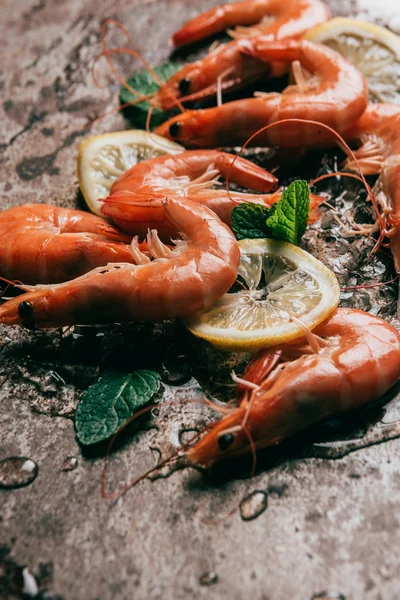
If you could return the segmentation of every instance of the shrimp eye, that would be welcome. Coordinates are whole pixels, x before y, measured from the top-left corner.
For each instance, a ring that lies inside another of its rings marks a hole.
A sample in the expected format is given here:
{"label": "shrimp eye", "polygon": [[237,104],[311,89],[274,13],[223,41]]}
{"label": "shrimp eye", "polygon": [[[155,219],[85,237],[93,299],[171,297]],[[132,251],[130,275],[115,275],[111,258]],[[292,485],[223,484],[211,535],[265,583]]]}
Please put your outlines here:
{"label": "shrimp eye", "polygon": [[180,124],[179,122],[175,122],[171,124],[169,130],[170,135],[174,138],[176,138],[179,136],[180,130]]}
{"label": "shrimp eye", "polygon": [[191,82],[190,79],[185,77],[186,78],[184,78],[180,80],[178,85],[179,91],[182,95],[187,95],[190,89]]}
{"label": "shrimp eye", "polygon": [[21,319],[28,319],[32,318],[33,314],[33,306],[30,302],[26,301],[24,301],[19,304],[18,309],[18,313]]}
{"label": "shrimp eye", "polygon": [[226,450],[233,443],[234,439],[234,435],[231,433],[221,435],[218,439],[218,445],[221,450]]}

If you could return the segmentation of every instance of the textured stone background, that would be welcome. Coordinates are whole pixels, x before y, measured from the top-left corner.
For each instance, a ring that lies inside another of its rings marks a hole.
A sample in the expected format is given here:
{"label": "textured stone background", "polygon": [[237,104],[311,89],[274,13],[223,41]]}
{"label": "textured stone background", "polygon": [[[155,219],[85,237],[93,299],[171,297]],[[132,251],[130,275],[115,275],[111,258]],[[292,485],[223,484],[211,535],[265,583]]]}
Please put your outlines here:
{"label": "textured stone background", "polygon": [[[278,460],[273,468],[261,468],[252,481],[245,480],[246,468],[239,478],[209,479],[190,469],[173,474],[170,478],[144,482],[115,503],[101,500],[99,485],[103,452],[83,454],[76,441],[71,417],[82,390],[93,381],[108,361],[135,367],[150,360],[156,340],[161,353],[179,332],[174,324],[166,324],[165,328],[115,329],[106,334],[107,346],[102,346],[95,332],[61,340],[53,333],[29,333],[0,328],[0,378],[9,376],[1,391],[1,425],[0,458],[24,454],[39,463],[39,476],[29,487],[0,493],[0,598],[21,598],[21,566],[25,564],[38,580],[43,597],[61,597],[65,600],[125,599],[148,600],[199,598],[273,600],[310,599],[327,589],[353,600],[396,600],[400,597],[399,552],[400,439],[393,439],[335,460],[308,458]],[[153,0],[109,1],[3,0],[1,8],[2,32],[0,86],[2,97],[0,128],[1,209],[27,202],[41,202],[74,207],[80,204],[75,168],[76,150],[88,122],[117,104],[117,87],[105,65],[100,62],[97,74],[105,87],[101,90],[92,85],[90,62],[99,51],[99,27],[106,17],[117,17],[131,33],[137,49],[153,64],[168,58],[168,37],[183,21],[216,1]],[[114,489],[154,460],[149,451],[149,442],[158,448],[173,445],[183,421],[177,408],[159,416],[156,429],[146,429],[136,439],[133,433],[113,459],[108,488]],[[334,14],[354,14],[384,24],[394,22],[397,2],[366,1],[338,2],[330,1]],[[256,489],[268,494],[268,507],[256,520],[244,522],[237,507],[242,498]],[[98,123],[91,131],[95,133],[124,128],[123,118],[118,115]],[[207,417],[201,409],[187,409],[183,424],[189,425]],[[355,447],[382,440],[386,434],[375,427],[364,442],[353,442]],[[78,457],[78,468],[67,473],[59,470],[67,456]],[[128,75],[133,67],[125,60],[120,67]],[[386,437],[395,437],[400,432],[394,427]],[[190,387],[179,394],[196,393]],[[207,517],[220,522],[205,523]]]}

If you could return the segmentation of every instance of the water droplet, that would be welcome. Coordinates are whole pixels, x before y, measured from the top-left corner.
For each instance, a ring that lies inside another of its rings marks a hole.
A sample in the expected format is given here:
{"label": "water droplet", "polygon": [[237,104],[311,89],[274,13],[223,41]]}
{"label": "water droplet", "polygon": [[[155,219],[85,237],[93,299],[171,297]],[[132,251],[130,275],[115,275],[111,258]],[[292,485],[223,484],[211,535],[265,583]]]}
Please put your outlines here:
{"label": "water droplet", "polygon": [[38,586],[35,579],[32,575],[27,568],[23,568],[22,572],[23,582],[23,593],[32,598],[36,597],[39,591]]}
{"label": "water droplet", "polygon": [[58,383],[64,385],[66,385],[66,383],[64,379],[55,371],[50,370],[49,373],[50,376]]}
{"label": "water droplet", "polygon": [[75,469],[78,465],[78,461],[76,457],[68,456],[63,462],[60,468],[60,471],[71,471]]}
{"label": "water droplet", "polygon": [[25,457],[10,457],[0,461],[0,487],[8,489],[22,487],[28,485],[34,481],[38,474],[38,465],[30,459]]}
{"label": "water droplet", "polygon": [[370,428],[365,434],[349,439],[336,440],[328,442],[316,443],[312,444],[309,448],[305,448],[301,455],[304,457],[312,456],[312,457],[333,459],[342,458],[352,452],[393,439],[400,437],[400,423],[397,421],[392,424],[379,424]]}
{"label": "water droplet", "polygon": [[400,34],[400,13],[395,13],[390,19],[388,26],[394,33],[399,34]]}
{"label": "water droplet", "polygon": [[386,579],[389,579],[390,577],[390,572],[387,566],[383,565],[379,568],[379,572],[382,577]]}
{"label": "water droplet", "polygon": [[217,574],[215,572],[209,571],[211,572],[207,572],[200,576],[199,581],[200,585],[205,586],[207,586],[212,585],[217,583],[219,579]]}
{"label": "water droplet", "polygon": [[311,600],[346,600],[345,596],[335,591],[323,591],[313,595]]}
{"label": "water droplet", "polygon": [[191,368],[184,355],[173,355],[165,357],[162,367],[162,380],[166,383],[174,386],[183,384],[187,382],[191,379],[192,373]]}
{"label": "water droplet", "polygon": [[268,505],[268,495],[266,491],[260,490],[256,490],[252,492],[242,500],[239,507],[241,516],[241,518],[245,521],[253,520],[262,514],[266,509]]}
{"label": "water droplet", "polygon": [[199,429],[195,428],[183,428],[179,433],[179,441],[181,445],[189,444],[189,445],[193,444],[198,440],[198,436],[195,434],[199,434]]}

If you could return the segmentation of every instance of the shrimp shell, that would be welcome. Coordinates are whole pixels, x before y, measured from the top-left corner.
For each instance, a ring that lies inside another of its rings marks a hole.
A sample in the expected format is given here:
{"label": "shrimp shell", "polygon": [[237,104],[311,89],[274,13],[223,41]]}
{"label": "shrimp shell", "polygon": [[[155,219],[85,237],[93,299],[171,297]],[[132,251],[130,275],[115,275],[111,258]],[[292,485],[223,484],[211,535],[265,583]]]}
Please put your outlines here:
{"label": "shrimp shell", "polygon": [[[11,325],[23,325],[30,328],[39,327],[55,327],[74,324],[89,324],[152,319],[157,320],[188,315],[211,305],[229,289],[236,279],[240,255],[237,243],[232,233],[212,211],[199,204],[172,198],[157,203],[164,208],[164,217],[172,223],[176,232],[181,232],[184,239],[172,249],[162,244],[155,231],[150,232],[148,239],[148,249],[154,258],[153,262],[136,248],[136,256],[142,259],[142,264],[113,263],[93,270],[88,273],[69,282],[54,285],[32,286],[31,291],[0,306],[0,323]],[[115,212],[126,220],[129,216],[129,207],[114,203]]]}
{"label": "shrimp shell", "polygon": [[110,191],[110,199],[118,203],[135,204],[136,208],[130,211],[128,221],[121,220],[116,216],[113,203],[105,202],[102,213],[108,215],[110,205],[114,222],[123,230],[129,233],[145,234],[148,228],[157,223],[158,234],[164,239],[173,235],[173,226],[164,220],[162,206],[150,208],[147,201],[151,197],[164,197],[171,194],[177,197],[187,198],[200,203],[213,210],[229,226],[231,212],[237,203],[245,201],[269,205],[278,199],[278,195],[252,195],[247,193],[233,192],[228,193],[225,188],[211,189],[217,183],[217,178],[221,176],[241,186],[266,192],[276,184],[277,180],[274,176],[263,168],[241,157],[215,150],[203,150],[199,151],[187,151],[174,156],[162,156],[140,162],[122,175],[113,185]]}
{"label": "shrimp shell", "polygon": [[28,284],[45,283],[59,283],[79,276],[98,266],[112,262],[134,262],[130,245],[131,238],[123,234],[100,217],[83,211],[56,207],[42,204],[29,204],[12,208],[0,213],[0,276],[21,281]]}
{"label": "shrimp shell", "polygon": [[388,235],[397,273],[400,273],[400,110],[398,105],[390,104],[378,104],[369,106],[354,126],[349,129],[344,135],[345,140],[361,142],[361,147],[354,152],[355,157],[349,157],[345,164],[346,168],[358,171],[360,167],[362,172],[367,175],[379,174],[379,178],[375,186],[377,197],[381,204],[389,227]]}
{"label": "shrimp shell", "polygon": [[[300,37],[311,27],[329,20],[330,16],[329,8],[323,3],[318,0],[272,0],[244,0],[244,1],[225,4],[212,8],[189,21],[172,36],[172,43],[176,46],[180,46],[190,44],[228,29],[239,26],[237,35],[247,35],[255,33],[268,34],[273,39],[280,39],[288,37]],[[243,26],[256,26],[245,29]]]}
{"label": "shrimp shell", "polygon": [[[400,378],[400,334],[395,328],[380,318],[359,310],[337,309],[335,313],[313,331],[320,348],[315,354],[303,341],[268,349],[253,356],[243,377],[251,374],[248,380],[260,386],[243,395],[241,386],[240,405],[219,421],[195,446],[188,450],[187,457],[192,464],[208,466],[217,461],[247,453],[251,450],[249,438],[257,449],[274,445],[316,423],[339,413],[362,407],[385,394]],[[276,367],[276,354],[281,362]]]}
{"label": "shrimp shell", "polygon": [[[261,35],[271,41],[286,39],[301,39],[309,29],[330,19],[330,13],[328,7],[318,0],[288,0],[284,2],[277,0],[246,1],[217,7],[195,18],[173,36],[173,42],[176,46],[191,43],[229,27],[240,26],[233,35],[236,38]],[[197,101],[216,95],[218,88],[222,92],[236,90],[264,77],[277,77],[283,75],[287,69],[285,65],[279,62],[266,64],[257,58],[243,54],[236,40],[229,43],[219,45],[216,49],[201,59],[186,65],[170,78],[160,89],[154,97],[154,104],[166,110],[174,106],[179,102]],[[255,27],[241,27],[257,23]]]}
{"label": "shrimp shell", "polygon": [[[342,133],[354,124],[367,107],[368,93],[366,81],[362,74],[341,55],[329,47],[307,41],[296,41],[290,40],[273,42],[259,38],[249,38],[238,41],[241,51],[267,62],[282,61],[288,64],[299,61],[310,75],[298,77],[298,85],[287,87],[282,94],[272,93],[253,98],[239,100],[226,103],[221,106],[199,110],[189,110],[165,122],[157,128],[156,133],[170,139],[178,141],[188,147],[206,147],[243,145],[250,136],[268,124],[292,118],[317,121]],[[304,123],[280,123],[275,127],[261,133],[252,140],[253,145],[264,146],[294,147],[332,145],[332,136],[323,129]]]}

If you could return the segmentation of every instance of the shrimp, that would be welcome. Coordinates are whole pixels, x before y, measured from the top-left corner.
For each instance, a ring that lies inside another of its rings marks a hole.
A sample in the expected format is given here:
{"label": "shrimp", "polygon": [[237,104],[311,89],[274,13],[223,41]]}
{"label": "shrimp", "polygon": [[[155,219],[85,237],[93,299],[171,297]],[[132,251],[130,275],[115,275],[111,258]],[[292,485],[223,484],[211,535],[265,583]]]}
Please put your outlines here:
{"label": "shrimp", "polygon": [[[257,97],[230,102],[218,107],[199,110],[189,110],[165,122],[156,129],[157,134],[180,142],[189,147],[209,147],[233,145],[241,145],[255,132],[269,124],[286,119],[295,118],[318,121],[342,133],[354,124],[367,107],[368,93],[366,81],[361,73],[337,52],[328,47],[307,41],[283,41],[271,42],[262,38],[249,38],[238,41],[241,51],[268,62],[281,61],[292,63],[296,84],[285,89],[283,93],[257,93]],[[258,135],[252,143],[259,145],[275,145],[286,148],[332,144],[331,133],[306,123],[283,123]],[[300,64],[311,74],[305,77]]]}
{"label": "shrimp", "polygon": [[[318,0],[291,0],[284,2],[276,0],[248,0],[244,2],[226,5],[214,9],[190,22],[173,36],[173,44],[178,45],[186,44],[229,27],[242,24],[249,24],[262,21],[248,32],[254,35],[261,35],[271,41],[289,38],[300,39],[309,29],[328,20],[330,16],[327,6]],[[178,100],[183,102],[204,99],[215,95],[217,91],[224,92],[241,88],[263,77],[275,77],[283,75],[287,67],[281,63],[266,63],[243,53],[236,40],[220,46],[205,57],[183,67],[164,84],[157,93],[154,100],[156,105],[166,110],[177,104]],[[235,38],[240,33],[236,31]]]}
{"label": "shrimp", "polygon": [[254,355],[245,371],[239,391],[239,406],[224,410],[227,414],[195,445],[188,450],[186,457],[190,464],[208,466],[218,461],[274,445],[315,423],[339,413],[361,407],[379,398],[394,386],[400,378],[400,334],[395,328],[380,318],[359,310],[337,309],[335,313],[313,331],[307,334],[308,340],[268,349]]}
{"label": "shrimp", "polygon": [[354,152],[356,160],[352,157],[348,158],[344,166],[355,171],[360,168],[365,175],[379,175],[375,188],[378,200],[383,206],[383,212],[389,229],[385,232],[389,239],[397,273],[400,273],[400,110],[398,105],[390,104],[378,104],[369,106],[355,125],[344,134],[344,138],[349,141],[361,141],[361,147]]}
{"label": "shrimp", "polygon": [[[235,281],[240,257],[239,249],[233,234],[212,211],[199,204],[175,198],[148,201],[150,206],[160,206],[163,210],[163,216],[173,224],[176,232],[182,232],[183,240],[175,242],[174,248],[166,247],[160,240],[155,229],[148,233],[148,252],[154,257],[153,261],[139,249],[136,237],[131,244],[137,264],[111,263],[97,268],[71,281],[53,285],[23,286],[31,290],[24,295],[8,301],[0,307],[0,324],[23,325],[30,328],[39,327],[45,328],[76,324],[108,323],[117,321],[154,320],[185,316],[211,305],[225,293]],[[113,217],[112,205],[116,216],[123,214],[124,221],[133,206],[119,205],[114,200],[106,199],[111,209],[107,212]]]}
{"label": "shrimp", "polygon": [[[164,197],[169,194],[179,197],[184,197],[200,203],[214,211],[223,222],[230,226],[232,209],[241,202],[249,202],[270,206],[281,198],[281,190],[267,195],[235,192],[224,189],[211,189],[220,175],[243,187],[257,189],[264,192],[269,191],[277,180],[271,173],[241,157],[215,150],[187,151],[174,156],[166,155],[140,162],[120,176],[110,189],[110,202],[103,203],[102,213],[108,216],[111,209],[114,222],[124,231],[141,235],[145,234],[148,228],[157,223],[157,232],[162,239],[171,237],[174,233],[170,223],[164,220],[162,207],[149,208],[146,202],[149,197]],[[119,205],[135,203],[135,208],[130,210],[128,220],[123,220],[116,216],[113,201]],[[311,194],[311,208],[312,212],[323,200],[318,196]],[[144,202],[140,208],[140,201]]]}
{"label": "shrimp", "polygon": [[253,34],[268,34],[271,39],[280,39],[288,37],[301,37],[309,29],[315,25],[329,20],[331,16],[328,8],[324,3],[317,0],[270,0],[244,0],[244,1],[221,5],[213,8],[189,21],[171,37],[174,46],[180,46],[193,43],[228,29],[238,26],[233,35],[238,36]]}
{"label": "shrimp", "polygon": [[[245,159],[217,150],[209,151],[187,151],[174,156],[166,155],[140,162],[123,174],[111,187],[110,198],[119,202],[146,201],[150,197],[164,197],[169,194],[179,197],[185,197],[203,204],[212,210],[226,223],[230,224],[230,215],[236,202],[247,201],[272,204],[271,196],[251,195],[246,193],[234,192],[227,193],[225,189],[211,190],[218,176],[229,177],[235,183],[245,187],[267,192],[276,184],[277,180],[271,173]],[[169,237],[173,231],[170,223],[163,221],[163,207],[150,209],[145,203],[142,209],[138,206],[135,211],[129,212],[129,221],[121,221],[117,218],[113,221],[125,231],[141,234],[145,233],[151,224],[157,222],[158,233],[162,238]],[[108,206],[114,211],[113,204],[105,203],[102,212],[108,216]]]}
{"label": "shrimp", "polygon": [[130,246],[131,238],[123,234],[100,217],[83,211],[56,207],[42,204],[29,204],[6,210],[0,214],[0,275],[10,279],[17,279],[27,283],[58,283],[79,276],[96,267],[112,261],[127,262],[135,262]]}

